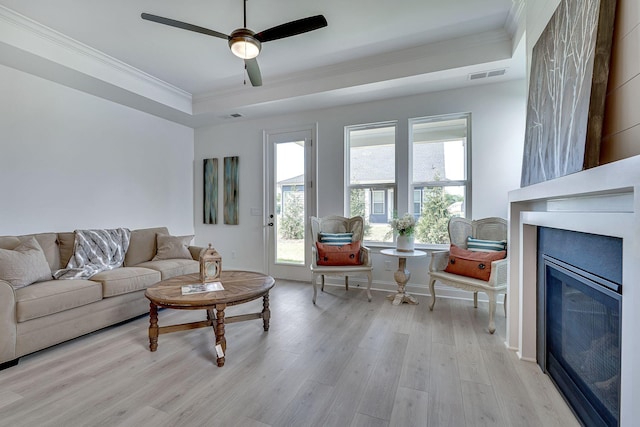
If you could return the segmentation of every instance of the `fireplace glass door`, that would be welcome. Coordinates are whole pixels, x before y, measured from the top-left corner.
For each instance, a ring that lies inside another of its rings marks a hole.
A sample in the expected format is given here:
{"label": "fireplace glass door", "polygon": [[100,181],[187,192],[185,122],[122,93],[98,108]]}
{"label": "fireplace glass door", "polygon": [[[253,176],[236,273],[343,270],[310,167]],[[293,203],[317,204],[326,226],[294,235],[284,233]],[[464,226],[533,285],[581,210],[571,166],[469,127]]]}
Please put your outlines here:
{"label": "fireplace glass door", "polygon": [[620,357],[621,303],[620,286],[550,257],[544,255],[545,280],[546,370],[585,425],[619,425],[620,379]]}

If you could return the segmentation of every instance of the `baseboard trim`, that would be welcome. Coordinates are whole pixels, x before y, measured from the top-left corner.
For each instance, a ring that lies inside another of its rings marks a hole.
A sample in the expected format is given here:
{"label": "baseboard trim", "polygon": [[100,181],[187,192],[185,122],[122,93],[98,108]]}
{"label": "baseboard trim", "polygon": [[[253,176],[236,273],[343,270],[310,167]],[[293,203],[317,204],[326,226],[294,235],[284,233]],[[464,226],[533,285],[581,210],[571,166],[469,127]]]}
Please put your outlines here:
{"label": "baseboard trim", "polygon": [[18,365],[20,359],[18,358],[16,358],[16,359],[1,363],[0,364],[0,371]]}

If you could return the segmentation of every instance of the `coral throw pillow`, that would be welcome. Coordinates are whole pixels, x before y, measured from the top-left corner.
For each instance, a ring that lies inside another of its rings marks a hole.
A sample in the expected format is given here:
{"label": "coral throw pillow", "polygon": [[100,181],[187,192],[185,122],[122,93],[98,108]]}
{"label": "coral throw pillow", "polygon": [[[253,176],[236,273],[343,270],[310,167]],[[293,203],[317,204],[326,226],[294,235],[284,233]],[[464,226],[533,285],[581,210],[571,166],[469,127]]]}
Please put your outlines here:
{"label": "coral throw pillow", "polygon": [[325,244],[318,242],[316,244],[318,252],[318,257],[317,264],[325,266],[334,266],[357,265],[361,265],[360,256],[360,242],[359,241],[341,246],[337,246],[329,244]]}
{"label": "coral throw pillow", "polygon": [[484,281],[488,281],[491,273],[491,262],[501,259],[506,258],[506,251],[488,252],[476,252],[463,249],[451,243],[449,261],[445,271],[451,273],[479,279]]}

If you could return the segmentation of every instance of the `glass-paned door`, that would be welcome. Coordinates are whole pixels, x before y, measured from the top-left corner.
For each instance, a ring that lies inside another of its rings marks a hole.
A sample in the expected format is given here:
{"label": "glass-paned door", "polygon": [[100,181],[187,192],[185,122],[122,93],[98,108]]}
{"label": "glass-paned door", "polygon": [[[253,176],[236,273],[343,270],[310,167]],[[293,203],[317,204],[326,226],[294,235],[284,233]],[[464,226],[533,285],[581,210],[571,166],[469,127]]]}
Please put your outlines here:
{"label": "glass-paned door", "polygon": [[296,280],[308,280],[310,275],[308,261],[310,254],[307,235],[308,218],[313,210],[311,205],[314,198],[310,196],[315,190],[312,185],[311,175],[312,163],[312,129],[299,131],[275,132],[266,132],[267,165],[265,169],[267,188],[267,237],[266,241],[267,267],[271,276]]}

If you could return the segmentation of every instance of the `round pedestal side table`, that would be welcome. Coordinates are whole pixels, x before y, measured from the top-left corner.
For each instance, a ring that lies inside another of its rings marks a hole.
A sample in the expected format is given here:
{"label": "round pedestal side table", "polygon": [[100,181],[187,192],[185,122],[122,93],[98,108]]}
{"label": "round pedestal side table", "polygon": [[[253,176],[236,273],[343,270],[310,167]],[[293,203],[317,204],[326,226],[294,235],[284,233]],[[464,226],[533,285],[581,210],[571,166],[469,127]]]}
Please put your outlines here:
{"label": "round pedestal side table", "polygon": [[418,250],[408,251],[400,251],[396,249],[384,249],[380,251],[380,253],[387,256],[392,256],[398,258],[398,269],[394,274],[394,278],[398,286],[397,292],[393,294],[389,294],[386,298],[392,301],[392,305],[400,305],[403,303],[414,304],[418,304],[417,299],[405,291],[405,287],[411,276],[410,272],[406,267],[407,258],[421,257],[426,256],[426,252]]}

